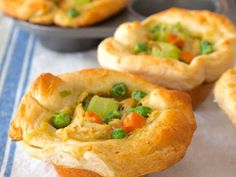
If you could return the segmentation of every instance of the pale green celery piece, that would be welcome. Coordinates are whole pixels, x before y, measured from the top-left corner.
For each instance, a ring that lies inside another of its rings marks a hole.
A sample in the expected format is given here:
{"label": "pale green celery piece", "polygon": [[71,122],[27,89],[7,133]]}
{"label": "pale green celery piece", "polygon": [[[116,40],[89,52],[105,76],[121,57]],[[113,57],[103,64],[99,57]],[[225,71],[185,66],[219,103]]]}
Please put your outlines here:
{"label": "pale green celery piece", "polygon": [[74,1],[76,4],[81,6],[89,4],[92,0],[74,0]]}
{"label": "pale green celery piece", "polygon": [[152,55],[157,57],[161,57],[173,59],[179,60],[180,53],[180,49],[174,45],[169,43],[160,42],[159,41],[158,46],[152,48]]}
{"label": "pale green celery piece", "polygon": [[117,111],[119,107],[119,102],[111,98],[106,98],[95,95],[91,100],[88,106],[88,107],[87,111],[90,112],[96,113],[98,115],[103,119],[110,113],[114,111]]}

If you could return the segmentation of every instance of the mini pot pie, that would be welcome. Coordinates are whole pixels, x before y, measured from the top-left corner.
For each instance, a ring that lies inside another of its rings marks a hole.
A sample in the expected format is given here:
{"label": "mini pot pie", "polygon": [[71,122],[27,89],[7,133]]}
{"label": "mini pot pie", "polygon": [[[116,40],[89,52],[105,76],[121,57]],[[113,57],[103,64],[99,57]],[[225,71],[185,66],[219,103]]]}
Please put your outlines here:
{"label": "mini pot pie", "polygon": [[65,27],[80,27],[92,25],[106,19],[111,16],[115,14],[125,7],[127,3],[127,0],[67,0],[0,0],[0,9],[5,13],[16,18],[34,23],[48,25],[54,24]]}
{"label": "mini pot pie", "polygon": [[[202,97],[197,94],[203,85],[204,89],[209,90],[211,84],[204,84],[214,82],[222,73],[233,65],[233,58],[235,57],[236,35],[236,29],[232,22],[224,16],[207,11],[188,10],[176,8],[171,9],[152,15],[142,22],[137,21],[133,22],[125,23],[119,26],[113,37],[105,39],[98,47],[98,60],[102,67],[133,73],[139,75],[151,82],[173,89],[187,91],[198,99]],[[200,94],[207,95],[204,91]]]}
{"label": "mini pot pie", "polygon": [[223,109],[223,110],[227,115],[234,126],[236,129],[236,69],[228,69],[230,70],[226,71],[216,83],[215,85],[214,92],[215,101],[218,103],[219,107]]}
{"label": "mini pot pie", "polygon": [[190,97],[186,94],[182,92],[172,90],[168,90],[151,84],[133,75],[105,69],[90,69],[56,76],[48,73],[39,76],[25,95],[20,103],[19,108],[10,126],[9,135],[13,140],[23,141],[25,150],[30,156],[48,161],[55,165],[55,167],[61,177],[85,176],[128,177],[136,177],[165,169],[183,158],[192,138],[196,125],[195,119],[192,111]]}

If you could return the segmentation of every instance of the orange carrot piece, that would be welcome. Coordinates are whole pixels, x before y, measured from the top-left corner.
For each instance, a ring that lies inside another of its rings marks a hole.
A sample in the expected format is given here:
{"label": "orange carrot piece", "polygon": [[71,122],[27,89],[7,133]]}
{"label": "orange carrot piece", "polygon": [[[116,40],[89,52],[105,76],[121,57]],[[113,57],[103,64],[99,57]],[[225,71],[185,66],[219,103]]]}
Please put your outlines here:
{"label": "orange carrot piece", "polygon": [[132,131],[138,128],[140,128],[144,126],[146,122],[146,119],[142,116],[135,112],[132,112],[126,116],[123,121],[123,126],[124,130],[126,130],[128,132]]}
{"label": "orange carrot piece", "polygon": [[189,63],[193,60],[194,56],[192,53],[185,51],[181,51],[180,56],[181,60],[185,61],[185,62]]}
{"label": "orange carrot piece", "polygon": [[88,112],[87,114],[89,118],[90,121],[94,123],[98,123],[101,124],[102,123],[102,119],[96,114],[92,112]]}
{"label": "orange carrot piece", "polygon": [[176,45],[177,47],[182,48],[184,45],[184,40],[182,39],[178,36],[174,34],[170,34],[168,37],[168,42],[169,42]]}

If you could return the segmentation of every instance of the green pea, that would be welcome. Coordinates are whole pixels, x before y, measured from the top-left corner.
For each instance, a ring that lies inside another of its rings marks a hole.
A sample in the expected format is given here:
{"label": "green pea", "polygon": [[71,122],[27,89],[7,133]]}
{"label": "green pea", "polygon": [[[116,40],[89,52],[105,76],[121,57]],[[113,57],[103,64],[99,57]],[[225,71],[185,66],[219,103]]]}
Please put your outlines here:
{"label": "green pea", "polygon": [[135,108],[135,112],[136,112],[141,115],[145,117],[148,117],[152,111],[153,110],[149,107],[143,106],[138,106]]}
{"label": "green pea", "polygon": [[128,109],[127,112],[128,113],[135,112],[142,116],[147,117],[149,116],[152,111],[153,110],[149,107],[143,106],[136,106],[138,107]]}
{"label": "green pea", "polygon": [[210,42],[206,40],[202,40],[200,43],[200,48],[201,54],[212,54],[210,53],[214,52],[213,44]]}
{"label": "green pea", "polygon": [[69,90],[64,90],[60,92],[59,91],[59,95],[64,98],[65,97],[69,96],[70,94],[71,96],[71,91]]}
{"label": "green pea", "polygon": [[64,112],[60,113],[59,113],[53,116],[52,119],[52,125],[56,128],[58,129],[63,128],[67,126],[71,123],[71,119],[69,114],[67,113],[62,113]]}
{"label": "green pea", "polygon": [[117,111],[113,111],[111,112],[106,116],[105,117],[103,121],[108,124],[110,122],[114,119],[121,119],[121,114]]}
{"label": "green pea", "polygon": [[124,83],[120,82],[122,83],[118,83],[114,85],[113,86],[111,90],[111,95],[117,97],[121,97],[126,95],[128,91],[128,88],[127,87]]}
{"label": "green pea", "polygon": [[126,137],[127,135],[127,133],[122,129],[115,129],[114,131],[113,129],[112,136],[111,135],[112,139],[121,139]]}
{"label": "green pea", "polygon": [[128,114],[132,112],[136,112],[136,109],[134,108],[128,108],[126,111]]}
{"label": "green pea", "polygon": [[72,18],[74,18],[80,15],[79,11],[77,9],[73,8],[72,8],[68,10],[68,16]]}
{"label": "green pea", "polygon": [[133,99],[138,101],[145,97],[145,96],[148,94],[142,91],[137,90],[137,91],[132,92],[131,96]]}
{"label": "green pea", "polygon": [[136,53],[140,53],[147,52],[148,48],[149,47],[145,44],[143,43],[139,43],[137,44],[136,44],[134,48],[135,52]]}

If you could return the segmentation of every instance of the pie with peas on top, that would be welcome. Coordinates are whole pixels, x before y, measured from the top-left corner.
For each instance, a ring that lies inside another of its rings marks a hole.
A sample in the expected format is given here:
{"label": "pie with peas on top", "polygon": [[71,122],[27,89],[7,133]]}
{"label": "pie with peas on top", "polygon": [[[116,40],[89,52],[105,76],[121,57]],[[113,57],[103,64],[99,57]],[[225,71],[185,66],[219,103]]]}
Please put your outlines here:
{"label": "pie with peas on top", "polygon": [[55,24],[64,27],[80,27],[92,25],[108,18],[113,15],[117,13],[125,7],[127,3],[127,0],[0,0],[0,9],[6,14],[14,17],[18,19],[25,20],[30,22],[39,24],[50,25]]}
{"label": "pie with peas on top", "polygon": [[168,90],[154,85],[133,75],[105,69],[90,69],[56,76],[48,73],[39,76],[25,95],[20,103],[19,108],[10,126],[9,135],[13,140],[23,141],[25,149],[30,156],[48,161],[55,165],[55,167],[61,177],[85,176],[128,177],[136,177],[163,170],[167,168],[183,158],[192,138],[196,125],[195,119],[192,110],[190,98],[188,95],[180,91]]}
{"label": "pie with peas on top", "polygon": [[105,39],[100,45],[98,49],[98,58],[99,62],[103,67],[133,73],[141,76],[149,81],[166,87],[185,91],[189,91],[205,83],[209,83],[215,81],[222,73],[233,65],[233,60],[235,56],[236,38],[236,29],[233,23],[227,17],[211,12],[207,11],[189,10],[177,8],[172,8],[153,15],[142,22],[136,21],[122,24],[116,31],[113,37]]}

